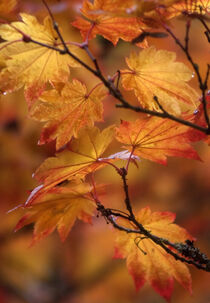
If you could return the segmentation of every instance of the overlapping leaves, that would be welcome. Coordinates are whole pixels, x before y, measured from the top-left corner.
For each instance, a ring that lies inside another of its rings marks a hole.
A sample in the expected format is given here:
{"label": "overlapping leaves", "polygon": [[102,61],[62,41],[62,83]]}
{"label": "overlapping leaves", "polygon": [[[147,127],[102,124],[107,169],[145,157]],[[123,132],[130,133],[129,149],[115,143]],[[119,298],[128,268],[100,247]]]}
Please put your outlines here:
{"label": "overlapping leaves", "polygon": [[73,139],[70,143],[69,148],[57,154],[57,156],[46,159],[36,172],[35,177],[42,185],[35,189],[29,197],[26,204],[29,205],[35,201],[38,197],[43,195],[56,185],[66,180],[70,180],[80,178],[84,178],[87,174],[96,170],[106,165],[110,160],[103,161],[102,155],[113,139],[114,127],[110,126],[101,132],[97,127],[89,128],[85,128],[81,130],[77,139]]}

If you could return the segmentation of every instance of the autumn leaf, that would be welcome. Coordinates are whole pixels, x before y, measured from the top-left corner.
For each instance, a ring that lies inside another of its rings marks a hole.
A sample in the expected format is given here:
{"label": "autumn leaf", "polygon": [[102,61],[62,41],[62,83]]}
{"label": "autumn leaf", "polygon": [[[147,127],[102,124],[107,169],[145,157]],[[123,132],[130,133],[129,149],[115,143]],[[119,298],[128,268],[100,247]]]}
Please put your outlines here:
{"label": "autumn leaf", "polygon": [[25,207],[26,214],[20,219],[16,226],[16,231],[25,226],[29,224],[34,223],[34,231],[32,243],[33,244],[52,233],[55,229],[57,227],[61,240],[64,241],[68,235],[77,218],[85,222],[90,223],[95,209],[96,208],[95,203],[88,194],[91,192],[91,188],[88,184],[76,181],[76,182],[69,183],[65,186],[58,186],[50,189],[50,191],[37,200],[35,204],[30,206]]}
{"label": "autumn leaf", "polygon": [[130,70],[121,70],[123,87],[127,90],[134,90],[136,96],[141,105],[142,106],[151,110],[162,111],[154,99],[154,95],[158,98],[159,102],[166,111],[172,114],[180,115],[182,112],[195,110],[199,97],[195,90],[189,86],[186,82],[192,78],[192,73],[187,66],[179,62],[175,62],[176,54],[165,50],[157,50],[153,47],[150,47],[139,52],[139,54],[133,53],[126,60],[128,67],[129,65]]}
{"label": "autumn leaf", "polygon": [[[115,247],[115,258],[126,258],[127,268],[133,279],[137,290],[139,290],[147,281],[153,288],[153,289],[169,302],[173,291],[174,279],[178,281],[183,287],[191,292],[191,277],[187,266],[170,255],[166,253],[164,249],[156,244],[151,240],[140,235],[122,232],[123,231],[116,231],[117,235]],[[183,242],[188,239],[193,239],[186,231],[186,230],[173,223],[175,218],[175,214],[168,212],[151,212],[150,208],[147,207],[140,210],[140,211],[136,217],[141,224],[154,235],[163,238],[167,239],[171,242]],[[123,220],[119,220],[120,224],[127,228],[134,229],[134,227],[127,221]]]}
{"label": "autumn leaf", "polygon": [[194,17],[199,16],[203,16],[210,13],[210,1],[208,0],[181,0],[174,4],[170,7],[167,10],[170,16],[170,18],[177,16],[181,14]]}
{"label": "autumn leaf", "polygon": [[[136,37],[142,33],[142,28],[146,27],[144,23],[139,19],[135,17],[126,16],[121,16],[121,12],[124,11],[131,6],[131,1],[125,2],[122,7],[122,1],[117,0],[113,1],[108,0],[104,1],[100,0],[101,1],[96,0],[92,3],[86,0],[83,4],[81,11],[83,18],[79,17],[75,20],[72,24],[80,30],[81,34],[84,39],[89,35],[89,39],[93,38],[98,34],[111,41],[115,46],[120,38],[126,41],[132,41]],[[146,46],[145,40],[141,46]]]}
{"label": "autumn leaf", "polygon": [[[4,24],[0,26],[0,35],[6,42],[1,43],[0,56],[4,56],[6,67],[2,70],[3,76],[0,73],[0,89],[4,92],[10,92],[18,89],[22,86],[25,86],[25,96],[29,106],[40,96],[44,89],[45,85],[48,81],[56,81],[67,82],[69,75],[69,67],[77,67],[80,65],[68,55],[61,55],[59,52],[31,42],[24,42],[22,38],[27,37],[34,40],[52,47],[56,47],[62,49],[62,46],[53,27],[52,22],[48,15],[44,20],[43,25],[39,23],[35,17],[29,14],[21,13],[22,22],[14,22],[10,24]],[[7,76],[6,81],[4,76],[5,72]],[[71,46],[70,50],[73,50]]]}
{"label": "autumn leaf", "polygon": [[106,165],[112,159],[106,159],[103,161],[102,155],[106,149],[109,145],[113,138],[114,130],[114,126],[110,126],[101,132],[97,127],[88,128],[84,128],[80,131],[77,139],[74,138],[71,140],[69,148],[57,154],[57,156],[46,159],[43,163],[37,170],[34,175],[37,180],[43,184],[36,188],[29,197],[26,204],[29,205],[39,196],[46,192],[51,188],[65,180],[70,180],[78,178],[84,178],[87,174],[96,170]]}
{"label": "autumn leaf", "polygon": [[56,90],[45,91],[40,98],[41,101],[37,102],[30,112],[30,116],[34,119],[45,123],[40,139],[39,144],[44,144],[56,139],[56,148],[59,149],[70,140],[72,136],[77,137],[79,130],[85,126],[92,127],[95,121],[103,121],[103,108],[102,99],[107,95],[107,91],[104,86],[98,86],[89,93],[88,94],[86,86],[79,81],[75,79],[70,83],[67,83],[62,90],[61,93]]}
{"label": "autumn leaf", "polygon": [[139,119],[133,122],[122,121],[120,126],[116,130],[116,139],[127,146],[125,147],[134,153],[133,154],[143,158],[145,158],[158,163],[166,165],[167,163],[167,156],[172,156],[181,157],[199,160],[200,159],[196,151],[192,147],[189,143],[191,142],[198,141],[204,138],[205,134],[196,130],[194,130],[184,125],[178,124],[177,122],[166,119],[161,119],[157,117],[151,117],[144,119]]}

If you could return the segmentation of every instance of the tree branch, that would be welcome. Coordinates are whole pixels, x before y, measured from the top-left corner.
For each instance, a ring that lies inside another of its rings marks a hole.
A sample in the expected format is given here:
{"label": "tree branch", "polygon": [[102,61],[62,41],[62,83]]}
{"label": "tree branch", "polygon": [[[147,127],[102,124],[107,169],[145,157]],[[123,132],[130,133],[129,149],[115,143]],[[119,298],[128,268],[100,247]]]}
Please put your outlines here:
{"label": "tree branch", "polygon": [[[127,100],[125,100],[122,94],[118,88],[118,82],[116,87],[113,82],[114,81],[110,81],[109,76],[107,80],[102,73],[100,69],[97,61],[90,51],[88,47],[88,42],[86,41],[83,43],[77,43],[77,46],[85,50],[95,66],[96,69],[94,69],[88,65],[70,51],[65,42],[59,29],[58,25],[55,21],[53,16],[48,7],[45,0],[43,1],[48,10],[53,22],[54,28],[58,35],[64,48],[62,49],[37,41],[23,34],[23,41],[27,43],[33,43],[53,50],[58,52],[63,55],[67,54],[68,55],[80,64],[86,69],[100,79],[105,86],[109,90],[110,94],[118,100],[122,104],[116,104],[116,107],[119,108],[129,109],[133,111],[147,114],[161,118],[175,121],[180,124],[185,125],[198,130],[206,134],[206,135],[210,135],[210,124],[207,112],[206,98],[205,95],[207,87],[207,81],[202,82],[198,67],[196,63],[194,63],[189,53],[168,27],[164,26],[168,33],[173,37],[175,41],[183,50],[186,54],[189,61],[192,65],[198,78],[198,79],[202,93],[202,100],[206,122],[208,127],[203,127],[199,125],[195,124],[191,122],[175,116],[169,113],[162,109],[163,112],[159,112],[136,106],[131,105]],[[189,27],[187,32],[189,35]]]}
{"label": "tree branch", "polygon": [[[185,43],[185,47],[181,42],[167,25],[163,24],[162,24],[165,29],[174,40],[176,43],[182,50],[185,54],[189,62],[192,66],[195,73],[197,77],[200,89],[202,93],[202,101],[204,113],[204,115],[207,125],[208,129],[209,131],[210,130],[210,122],[207,110],[206,93],[207,89],[207,81],[205,80],[203,81],[200,73],[198,64],[194,62],[193,58],[192,57],[189,52],[188,44],[189,40],[189,32],[190,28],[189,23],[187,20],[186,26]],[[207,77],[208,79],[209,72],[207,72]],[[208,130],[207,134],[209,134],[209,132]]]}

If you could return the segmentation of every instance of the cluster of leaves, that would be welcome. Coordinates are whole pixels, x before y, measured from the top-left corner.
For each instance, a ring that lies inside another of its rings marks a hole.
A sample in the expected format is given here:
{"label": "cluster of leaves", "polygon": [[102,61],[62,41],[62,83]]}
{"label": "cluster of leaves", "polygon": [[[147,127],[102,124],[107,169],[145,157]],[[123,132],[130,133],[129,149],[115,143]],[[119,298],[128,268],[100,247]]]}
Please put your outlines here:
{"label": "cluster of leaves", "polygon": [[[176,216],[168,212],[151,212],[149,208],[142,209],[135,215],[130,201],[126,177],[131,163],[137,164],[141,157],[165,165],[169,156],[181,157],[199,160],[199,156],[190,143],[203,140],[209,143],[208,135],[210,134],[209,111],[210,105],[207,84],[209,73],[209,65],[204,81],[189,52],[189,33],[191,19],[196,18],[204,25],[207,38],[209,37],[209,29],[205,21],[208,17],[209,9],[209,0],[179,0],[140,1],[132,0],[96,0],[92,2],[85,0],[81,9],[81,15],[71,24],[80,30],[83,42],[65,41],[61,32],[47,4],[43,1],[49,14],[41,24],[36,17],[25,13],[20,14],[22,20],[10,23],[5,21],[0,27],[0,34],[3,40],[0,46],[0,60],[1,64],[0,87],[2,94],[13,92],[23,87],[30,118],[44,123],[39,142],[42,145],[56,140],[57,154],[45,160],[34,174],[39,184],[31,193],[26,202],[20,205],[27,212],[16,225],[16,230],[31,223],[35,223],[33,244],[57,229],[63,242],[66,238],[77,218],[85,222],[91,222],[91,217],[99,212],[116,230],[116,258],[126,258],[128,269],[134,279],[137,289],[141,288],[146,281],[169,302],[173,289],[174,278],[191,292],[191,278],[185,262],[208,271],[210,266],[206,258],[195,259],[190,250],[180,251],[180,245],[193,239],[185,230],[173,223]],[[112,76],[104,76],[96,59],[89,48],[88,42],[99,34],[116,45],[120,38],[140,47],[125,60],[128,68],[119,70]],[[99,197],[100,185],[95,184],[95,171],[103,169],[106,165],[111,165],[123,182],[127,212],[105,208]],[[103,122],[103,102],[110,94],[119,102],[116,106],[147,114],[139,117],[136,121],[121,121],[121,125],[111,125],[101,130],[94,126],[95,122]],[[183,63],[176,61],[176,54],[165,50],[158,50],[149,44],[147,37],[164,38],[168,32],[185,53],[198,79],[200,90],[200,94],[188,84],[193,75],[193,71]],[[69,80],[71,68],[86,69],[100,80],[90,91],[79,79]],[[171,30],[170,24],[171,19],[183,14],[187,20],[185,44],[181,43]],[[105,156],[105,152],[114,139],[121,143],[124,150]],[[93,62],[90,66],[78,56],[78,49],[83,49]],[[128,89],[136,98],[137,106],[130,103],[122,96]],[[117,160],[122,160],[126,163],[123,168],[117,166]],[[3,15],[7,13],[0,7]]]}

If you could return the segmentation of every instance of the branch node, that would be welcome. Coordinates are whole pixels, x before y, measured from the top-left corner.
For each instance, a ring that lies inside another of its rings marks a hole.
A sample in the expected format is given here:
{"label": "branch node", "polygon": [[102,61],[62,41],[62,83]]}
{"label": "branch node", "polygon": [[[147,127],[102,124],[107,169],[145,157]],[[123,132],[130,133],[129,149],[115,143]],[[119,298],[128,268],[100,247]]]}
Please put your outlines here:
{"label": "branch node", "polygon": [[32,38],[31,40],[31,37],[25,34],[23,34],[22,39],[23,42],[27,43],[31,42]]}

